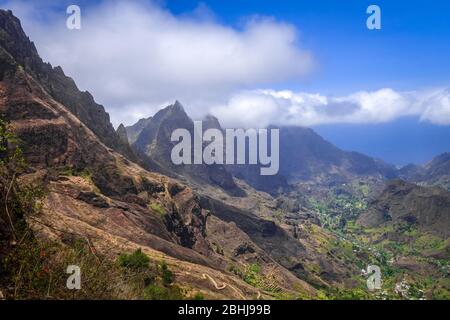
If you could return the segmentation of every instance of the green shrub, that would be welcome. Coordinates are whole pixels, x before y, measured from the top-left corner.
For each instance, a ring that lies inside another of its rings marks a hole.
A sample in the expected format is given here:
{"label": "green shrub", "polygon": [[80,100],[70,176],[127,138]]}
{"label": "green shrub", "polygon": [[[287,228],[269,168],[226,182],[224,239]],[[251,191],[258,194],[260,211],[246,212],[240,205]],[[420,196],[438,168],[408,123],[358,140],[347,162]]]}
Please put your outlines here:
{"label": "green shrub", "polygon": [[64,176],[68,176],[69,177],[74,176],[74,172],[73,167],[69,166],[68,166],[66,167],[65,167],[60,170],[60,174]]}
{"label": "green shrub", "polygon": [[183,299],[183,295],[179,287],[175,286],[169,287],[163,287],[154,284],[147,286],[144,290],[144,298],[147,300],[181,300]]}
{"label": "green shrub", "polygon": [[172,283],[173,283],[174,278],[173,274],[169,269],[165,261],[163,261],[160,266],[161,268],[163,284],[165,285],[169,285]]}
{"label": "green shrub", "polygon": [[139,270],[148,269],[150,260],[142,251],[140,248],[133,253],[131,254],[121,254],[118,259],[119,265],[124,268],[126,269]]}
{"label": "green shrub", "polygon": [[260,275],[261,271],[261,267],[257,264],[250,264],[247,268],[243,277],[243,280],[249,284],[253,286],[258,287],[261,283],[262,280]]}
{"label": "green shrub", "polygon": [[86,168],[82,169],[76,168],[72,166],[67,166],[60,169],[59,168],[59,173],[64,176],[68,176],[69,177],[74,176],[81,177],[87,180],[91,180],[92,178],[92,174],[89,169]]}
{"label": "green shrub", "polygon": [[204,294],[198,293],[194,295],[193,300],[205,300],[205,297],[202,295]]}
{"label": "green shrub", "polygon": [[152,202],[149,206],[149,208],[158,214],[159,216],[164,217],[166,214],[166,209],[160,204],[156,202]]}

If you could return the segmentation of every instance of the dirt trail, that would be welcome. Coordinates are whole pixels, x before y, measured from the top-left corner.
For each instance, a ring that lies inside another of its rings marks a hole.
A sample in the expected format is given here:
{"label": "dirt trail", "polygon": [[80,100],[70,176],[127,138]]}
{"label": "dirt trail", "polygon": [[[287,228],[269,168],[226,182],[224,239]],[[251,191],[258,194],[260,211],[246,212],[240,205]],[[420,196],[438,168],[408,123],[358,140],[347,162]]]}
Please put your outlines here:
{"label": "dirt trail", "polygon": [[[203,273],[202,276],[203,279],[209,279],[214,286],[217,290],[222,290],[226,288],[227,287],[231,288],[234,291],[244,300],[247,300],[245,296],[237,289],[233,286],[229,284],[225,283],[222,284],[222,286],[219,286],[217,282],[208,274]],[[260,292],[258,292],[258,300],[260,296]]]}

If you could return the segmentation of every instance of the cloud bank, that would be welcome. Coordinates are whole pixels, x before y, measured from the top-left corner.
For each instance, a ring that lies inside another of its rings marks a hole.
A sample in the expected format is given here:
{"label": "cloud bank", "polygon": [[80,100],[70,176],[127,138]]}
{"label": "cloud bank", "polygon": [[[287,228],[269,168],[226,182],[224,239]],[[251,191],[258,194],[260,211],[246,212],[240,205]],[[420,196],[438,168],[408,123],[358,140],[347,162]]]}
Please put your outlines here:
{"label": "cloud bank", "polygon": [[340,97],[329,97],[318,94],[288,91],[258,90],[241,92],[232,96],[227,103],[211,108],[210,112],[217,117],[227,126],[261,127],[271,124],[278,125],[294,125],[311,126],[324,124],[347,123],[384,123],[408,116],[416,116],[422,121],[426,121],[440,125],[450,125],[450,89],[446,88],[407,92],[398,92],[388,88],[370,92],[363,91]]}

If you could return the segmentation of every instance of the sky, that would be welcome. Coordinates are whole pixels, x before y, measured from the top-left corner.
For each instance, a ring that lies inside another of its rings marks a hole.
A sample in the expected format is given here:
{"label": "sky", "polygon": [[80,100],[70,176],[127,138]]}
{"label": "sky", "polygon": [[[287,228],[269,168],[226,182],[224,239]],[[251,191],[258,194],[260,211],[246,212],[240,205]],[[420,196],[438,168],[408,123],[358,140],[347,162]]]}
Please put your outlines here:
{"label": "sky", "polygon": [[[269,124],[310,126],[341,148],[359,151],[395,164],[423,163],[440,153],[450,150],[450,1],[321,0],[315,1],[285,0],[281,1],[229,0],[196,1],[192,0],[124,1],[108,0],[86,1],[62,1],[0,0],[0,7],[11,9],[22,21],[25,31],[35,43],[44,60],[63,67],[67,75],[74,78],[80,89],[90,91],[98,102],[104,105],[114,125],[135,123],[139,118],[150,116],[163,106],[179,99],[193,118],[199,118],[209,113],[215,115],[227,127],[261,127]],[[81,7],[82,30],[67,30],[65,9],[71,3]],[[368,30],[366,8],[373,3],[381,8],[381,30]]]}

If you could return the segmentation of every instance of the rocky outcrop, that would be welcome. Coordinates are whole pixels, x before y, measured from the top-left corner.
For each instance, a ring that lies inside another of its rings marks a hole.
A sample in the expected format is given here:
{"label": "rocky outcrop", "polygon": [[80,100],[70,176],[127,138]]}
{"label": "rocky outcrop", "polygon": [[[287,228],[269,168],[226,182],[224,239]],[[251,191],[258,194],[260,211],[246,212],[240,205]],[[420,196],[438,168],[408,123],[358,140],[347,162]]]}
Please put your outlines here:
{"label": "rocky outcrop", "polygon": [[120,140],[123,145],[129,145],[128,137],[126,129],[124,125],[122,124],[120,124],[116,132]]}

